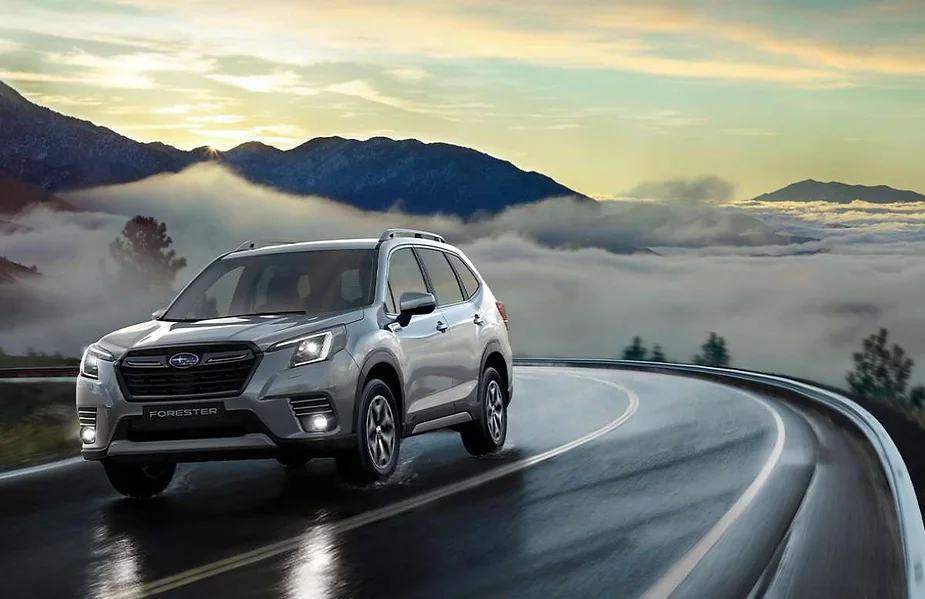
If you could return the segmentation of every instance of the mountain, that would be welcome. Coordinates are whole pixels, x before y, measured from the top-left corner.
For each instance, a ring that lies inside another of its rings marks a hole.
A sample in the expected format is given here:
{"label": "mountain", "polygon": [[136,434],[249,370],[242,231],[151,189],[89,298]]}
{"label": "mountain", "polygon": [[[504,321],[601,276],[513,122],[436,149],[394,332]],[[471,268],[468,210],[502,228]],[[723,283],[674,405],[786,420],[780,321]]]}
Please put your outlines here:
{"label": "mountain", "polygon": [[22,280],[42,276],[35,267],[28,267],[0,256],[0,284],[9,284],[16,283]]}
{"label": "mountain", "polygon": [[849,203],[855,200],[860,200],[876,204],[883,204],[917,202],[925,202],[925,195],[911,191],[895,189],[884,185],[875,186],[851,185],[839,182],[822,182],[810,179],[798,182],[775,191],[758,196],[752,201],[824,201],[836,203]]}
{"label": "mountain", "polygon": [[220,158],[248,180],[290,193],[319,195],[369,210],[384,210],[396,205],[404,212],[415,214],[447,213],[464,216],[499,212],[509,206],[537,201],[556,196],[570,196],[593,201],[536,172],[525,172],[512,164],[471,149],[444,143],[426,143],[416,140],[394,140],[380,136],[364,141],[332,137],[314,139],[286,152],[263,145],[245,144],[221,154]]}
{"label": "mountain", "polygon": [[189,164],[189,160],[184,152],[163,144],[142,144],[92,123],[63,115],[30,102],[7,85],[0,83],[0,158],[0,170],[21,180],[52,191],[128,182],[163,172],[177,172]]}
{"label": "mountain", "polygon": [[72,205],[48,192],[40,187],[22,181],[12,176],[0,173],[0,214],[11,215],[26,211],[36,206],[40,206],[59,211],[71,211],[76,210]]}
{"label": "mountain", "polygon": [[442,143],[424,143],[414,139],[400,140],[378,137],[363,141],[335,137],[315,138],[287,152],[258,142],[248,142],[223,153],[204,148],[184,151],[162,143],[141,143],[94,124],[67,116],[29,102],[10,87],[0,82],[0,170],[49,191],[62,191],[134,181],[159,173],[177,172],[192,164],[205,161],[220,161],[253,183],[295,194],[322,196],[367,210],[387,210],[396,206],[408,214],[442,213],[468,217],[499,212],[507,207],[553,197],[568,196],[591,202],[595,201],[539,173],[523,171],[510,163],[468,148]]}

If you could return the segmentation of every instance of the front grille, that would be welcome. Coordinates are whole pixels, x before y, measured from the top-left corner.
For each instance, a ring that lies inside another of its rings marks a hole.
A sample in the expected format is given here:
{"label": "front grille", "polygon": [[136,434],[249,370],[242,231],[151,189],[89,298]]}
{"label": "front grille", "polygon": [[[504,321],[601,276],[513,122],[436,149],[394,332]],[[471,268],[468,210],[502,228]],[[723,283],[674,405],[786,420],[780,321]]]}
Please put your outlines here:
{"label": "front grille", "polygon": [[305,397],[298,397],[290,398],[290,405],[294,415],[298,418],[313,416],[318,414],[322,414],[329,418],[333,418],[334,412],[330,402],[326,397],[320,396],[307,396]]}
{"label": "front grille", "polygon": [[79,425],[81,427],[95,427],[97,418],[97,408],[93,407],[78,407],[77,409]]}
{"label": "front grille", "polygon": [[[186,346],[148,349],[129,352],[119,365],[120,382],[128,400],[146,400],[195,399],[211,397],[223,397],[239,395],[243,390],[257,364],[258,356],[249,346],[241,344]],[[170,364],[170,358],[179,353],[195,355],[199,361],[195,366],[187,368],[176,368]]]}

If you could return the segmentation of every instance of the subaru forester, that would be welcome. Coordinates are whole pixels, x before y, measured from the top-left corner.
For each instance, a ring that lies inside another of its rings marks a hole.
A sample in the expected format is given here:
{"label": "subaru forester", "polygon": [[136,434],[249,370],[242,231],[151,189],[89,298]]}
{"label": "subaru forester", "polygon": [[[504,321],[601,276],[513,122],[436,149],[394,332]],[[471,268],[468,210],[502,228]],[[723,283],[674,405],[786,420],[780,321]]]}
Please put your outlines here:
{"label": "subaru forester", "polygon": [[333,457],[339,473],[350,484],[366,485],[386,478],[396,469],[402,438],[440,429],[457,430],[468,453],[479,456],[497,452],[506,441],[513,378],[506,306],[497,300],[469,258],[437,234],[405,229],[387,229],[380,238],[305,242],[248,243],[215,259],[187,284],[166,309],[153,313],[152,320],[112,332],[87,348],[81,362],[76,394],[83,458],[101,462],[115,491],[130,497],[147,498],[166,490],[179,462],[272,458],[289,467],[298,467],[314,457]]}

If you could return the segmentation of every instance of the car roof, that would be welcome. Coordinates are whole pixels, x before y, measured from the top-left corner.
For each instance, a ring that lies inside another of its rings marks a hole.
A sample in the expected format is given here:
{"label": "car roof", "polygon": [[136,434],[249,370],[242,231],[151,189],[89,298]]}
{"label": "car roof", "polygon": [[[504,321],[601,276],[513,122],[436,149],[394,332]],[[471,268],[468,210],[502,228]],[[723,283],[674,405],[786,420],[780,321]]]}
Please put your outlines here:
{"label": "car roof", "polygon": [[269,255],[322,250],[336,250],[375,249],[381,246],[399,246],[404,245],[425,246],[437,249],[442,249],[458,251],[455,247],[448,244],[425,239],[409,238],[396,238],[383,241],[372,238],[358,238],[354,239],[327,240],[298,242],[268,242],[250,249],[240,249],[224,255],[221,259],[231,259],[261,255]]}
{"label": "car roof", "polygon": [[223,259],[264,255],[323,250],[375,249],[378,243],[378,239],[367,239],[351,239],[296,242],[276,242],[252,249],[243,249],[226,254]]}

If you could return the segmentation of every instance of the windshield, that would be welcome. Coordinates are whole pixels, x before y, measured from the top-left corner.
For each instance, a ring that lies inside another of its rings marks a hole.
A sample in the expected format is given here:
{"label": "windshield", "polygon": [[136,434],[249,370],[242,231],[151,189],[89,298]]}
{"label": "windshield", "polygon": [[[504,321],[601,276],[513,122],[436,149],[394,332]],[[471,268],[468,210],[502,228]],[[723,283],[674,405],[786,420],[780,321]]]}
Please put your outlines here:
{"label": "windshield", "polygon": [[163,320],[197,320],[246,315],[292,313],[314,315],[360,308],[370,305],[373,301],[378,250],[372,249],[317,250],[227,258],[215,262],[208,267],[183,291],[165,314]]}

